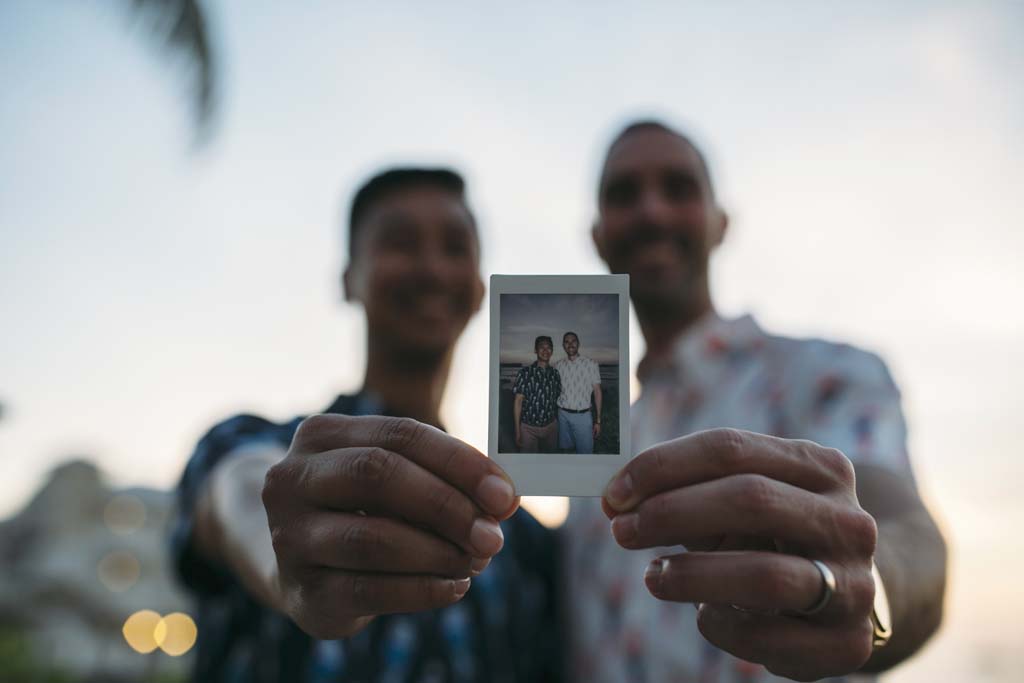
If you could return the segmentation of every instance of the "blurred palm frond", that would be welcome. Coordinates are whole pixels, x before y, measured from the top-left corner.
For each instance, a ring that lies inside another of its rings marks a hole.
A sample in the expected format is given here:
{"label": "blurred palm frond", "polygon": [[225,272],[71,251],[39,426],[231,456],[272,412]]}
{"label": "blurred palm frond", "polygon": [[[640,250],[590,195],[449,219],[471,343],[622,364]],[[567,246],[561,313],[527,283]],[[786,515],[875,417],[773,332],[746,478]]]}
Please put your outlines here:
{"label": "blurred palm frond", "polygon": [[215,110],[217,83],[208,18],[198,0],[131,0],[133,13],[145,17],[151,25],[153,37],[161,47],[183,57],[188,65],[192,82],[191,95],[197,129],[200,134],[207,133]]}

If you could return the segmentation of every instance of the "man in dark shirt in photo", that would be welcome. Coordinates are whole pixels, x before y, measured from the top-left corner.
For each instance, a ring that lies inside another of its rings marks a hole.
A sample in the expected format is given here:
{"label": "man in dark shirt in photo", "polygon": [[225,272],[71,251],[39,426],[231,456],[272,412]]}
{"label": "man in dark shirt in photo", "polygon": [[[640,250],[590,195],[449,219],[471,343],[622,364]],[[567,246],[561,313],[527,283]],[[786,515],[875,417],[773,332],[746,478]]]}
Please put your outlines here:
{"label": "man in dark shirt in photo", "polygon": [[[439,410],[457,340],[482,302],[479,238],[460,175],[449,170],[408,168],[389,170],[367,181],[354,196],[349,219],[349,259],[342,282],[346,300],[360,304],[366,315],[367,359],[363,386],[356,394],[339,396],[319,415],[279,423],[244,413],[216,424],[199,442],[179,483],[171,552],[178,576],[197,600],[198,642],[193,681],[204,683],[268,683],[560,681],[560,639],[555,611],[555,550],[552,534],[521,509],[508,476],[482,453],[442,431]],[[337,362],[350,362],[347,349]]]}
{"label": "man in dark shirt in photo", "polygon": [[516,444],[523,453],[556,453],[558,437],[557,401],[561,393],[561,382],[559,373],[549,363],[553,350],[553,340],[548,336],[538,336],[535,341],[535,350],[537,361],[519,370],[513,387],[514,399],[514,416]]}

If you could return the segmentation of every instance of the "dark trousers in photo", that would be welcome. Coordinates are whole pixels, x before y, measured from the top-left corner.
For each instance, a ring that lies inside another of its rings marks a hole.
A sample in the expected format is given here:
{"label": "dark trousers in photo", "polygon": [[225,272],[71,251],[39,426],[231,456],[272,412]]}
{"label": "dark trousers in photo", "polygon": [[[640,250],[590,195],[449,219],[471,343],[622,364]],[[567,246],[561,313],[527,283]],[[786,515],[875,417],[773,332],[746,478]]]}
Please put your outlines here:
{"label": "dark trousers in photo", "polygon": [[529,425],[525,422],[521,423],[521,443],[520,452],[527,453],[552,453],[556,452],[558,440],[558,420],[554,420],[546,426],[540,427]]}

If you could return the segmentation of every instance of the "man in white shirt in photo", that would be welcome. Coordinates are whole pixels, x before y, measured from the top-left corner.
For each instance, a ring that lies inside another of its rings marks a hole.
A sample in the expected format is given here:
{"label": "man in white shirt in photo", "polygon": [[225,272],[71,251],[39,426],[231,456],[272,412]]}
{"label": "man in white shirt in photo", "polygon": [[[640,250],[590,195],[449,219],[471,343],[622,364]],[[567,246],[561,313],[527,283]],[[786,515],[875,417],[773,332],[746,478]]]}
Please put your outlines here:
{"label": "man in white shirt in photo", "polygon": [[[594,440],[599,436],[601,429],[602,395],[599,365],[592,359],[579,355],[580,340],[576,333],[570,331],[563,335],[563,345],[567,358],[557,361],[554,366],[561,378],[561,393],[558,399],[559,447],[563,451],[587,454],[594,452]],[[591,412],[591,396],[595,411]]]}

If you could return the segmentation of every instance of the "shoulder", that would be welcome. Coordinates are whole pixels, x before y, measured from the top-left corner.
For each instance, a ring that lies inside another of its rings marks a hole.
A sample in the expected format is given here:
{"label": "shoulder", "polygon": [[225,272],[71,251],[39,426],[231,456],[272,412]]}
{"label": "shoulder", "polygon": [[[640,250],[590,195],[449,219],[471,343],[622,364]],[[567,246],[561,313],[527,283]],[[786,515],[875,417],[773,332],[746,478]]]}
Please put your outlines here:
{"label": "shoulder", "polygon": [[297,417],[285,423],[276,423],[257,415],[244,413],[235,415],[217,423],[207,430],[197,443],[183,477],[183,484],[200,479],[211,470],[227,455],[241,446],[256,442],[271,441],[288,445],[303,417]]}
{"label": "shoulder", "polygon": [[770,363],[784,372],[788,383],[794,382],[808,388],[815,387],[819,388],[831,386],[833,390],[849,387],[874,388],[899,393],[886,363],[878,353],[847,343],[819,338],[797,338],[778,335],[766,335],[765,343]]}
{"label": "shoulder", "polygon": [[215,424],[199,440],[197,448],[217,449],[230,448],[237,444],[251,440],[281,438],[285,432],[293,431],[303,417],[297,417],[286,423],[275,423],[261,416],[243,413],[233,416]]}

